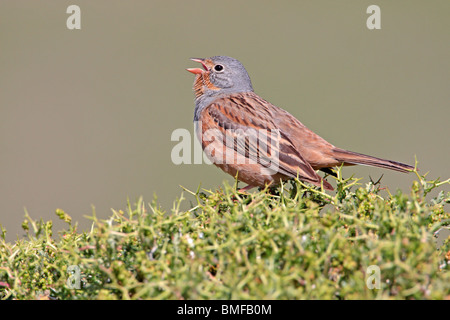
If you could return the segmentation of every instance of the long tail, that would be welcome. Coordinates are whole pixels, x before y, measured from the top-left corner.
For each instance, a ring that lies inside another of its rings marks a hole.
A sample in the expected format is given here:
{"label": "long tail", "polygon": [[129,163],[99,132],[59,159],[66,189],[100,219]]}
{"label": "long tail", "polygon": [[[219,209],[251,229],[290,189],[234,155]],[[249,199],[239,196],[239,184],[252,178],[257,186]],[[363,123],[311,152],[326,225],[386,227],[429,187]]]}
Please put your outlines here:
{"label": "long tail", "polygon": [[401,172],[408,172],[414,169],[414,167],[406,164],[394,161],[379,158],[358,153],[345,150],[339,148],[335,148],[332,152],[334,158],[340,162],[350,165],[356,164],[365,165],[383,168],[389,169]]}

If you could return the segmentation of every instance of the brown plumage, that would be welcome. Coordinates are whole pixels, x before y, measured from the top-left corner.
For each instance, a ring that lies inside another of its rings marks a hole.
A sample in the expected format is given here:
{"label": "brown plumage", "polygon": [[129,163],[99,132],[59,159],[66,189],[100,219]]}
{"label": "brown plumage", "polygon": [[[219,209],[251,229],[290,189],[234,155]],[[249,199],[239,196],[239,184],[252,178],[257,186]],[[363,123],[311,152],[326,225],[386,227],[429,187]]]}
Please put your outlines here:
{"label": "brown plumage", "polygon": [[199,122],[196,127],[197,135],[205,152],[214,164],[226,172],[249,184],[245,189],[279,183],[283,180],[297,177],[302,180],[332,191],[332,186],[318,175],[315,170],[329,171],[328,168],[343,165],[353,165],[360,164],[406,172],[413,170],[412,166],[398,162],[382,159],[337,148],[304,126],[299,120],[286,111],[271,104],[254,93],[248,74],[240,62],[230,57],[219,56],[206,59],[191,59],[202,64],[205,70],[197,68],[187,70],[197,75],[194,84],[194,89],[196,96],[196,106],[194,120]]}

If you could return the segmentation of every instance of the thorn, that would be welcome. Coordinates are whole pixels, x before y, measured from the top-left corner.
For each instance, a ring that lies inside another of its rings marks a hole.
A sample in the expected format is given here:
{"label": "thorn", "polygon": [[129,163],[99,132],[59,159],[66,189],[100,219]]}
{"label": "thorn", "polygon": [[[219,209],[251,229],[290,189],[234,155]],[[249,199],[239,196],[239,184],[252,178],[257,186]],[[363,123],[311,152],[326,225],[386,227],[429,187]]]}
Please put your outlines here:
{"label": "thorn", "polygon": [[384,175],[385,174],[382,174],[379,179],[375,182],[373,180],[371,176],[369,174],[370,181],[374,186],[380,184],[380,182],[382,178]]}

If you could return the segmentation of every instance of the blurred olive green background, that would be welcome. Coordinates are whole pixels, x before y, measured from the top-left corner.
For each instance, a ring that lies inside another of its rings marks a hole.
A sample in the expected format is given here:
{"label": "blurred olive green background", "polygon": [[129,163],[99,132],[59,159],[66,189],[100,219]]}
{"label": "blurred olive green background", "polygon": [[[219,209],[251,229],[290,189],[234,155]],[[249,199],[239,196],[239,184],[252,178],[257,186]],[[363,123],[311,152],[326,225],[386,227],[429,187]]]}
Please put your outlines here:
{"label": "blurred olive green background", "polygon": [[[193,103],[192,83],[194,76],[184,70],[197,65],[188,58],[227,55],[237,58],[246,66],[258,94],[295,115],[306,125],[335,145],[351,150],[414,164],[414,155],[419,159],[421,172],[430,172],[429,178],[449,178],[450,54],[450,1],[222,1],[42,1],[1,0],[0,8],[0,224],[8,230],[7,237],[11,241],[23,235],[20,225],[26,208],[33,218],[53,219],[57,231],[62,226],[54,214],[55,208],[62,208],[78,221],[81,229],[87,229],[90,224],[83,216],[91,214],[93,205],[99,217],[106,218],[112,208],[125,209],[127,196],[133,203],[141,194],[148,203],[156,193],[162,206],[170,211],[173,202],[182,192],[181,185],[190,189],[219,187],[225,179],[232,180],[219,169],[206,165],[174,165],[171,161],[171,132],[177,128],[188,128],[192,133]],[[392,190],[408,188],[415,176],[366,167],[345,168],[344,174],[376,179],[384,172],[382,183]],[[371,3],[381,6],[381,30],[368,30],[366,9]],[[81,30],[68,30],[66,8],[73,3],[81,7]]]}

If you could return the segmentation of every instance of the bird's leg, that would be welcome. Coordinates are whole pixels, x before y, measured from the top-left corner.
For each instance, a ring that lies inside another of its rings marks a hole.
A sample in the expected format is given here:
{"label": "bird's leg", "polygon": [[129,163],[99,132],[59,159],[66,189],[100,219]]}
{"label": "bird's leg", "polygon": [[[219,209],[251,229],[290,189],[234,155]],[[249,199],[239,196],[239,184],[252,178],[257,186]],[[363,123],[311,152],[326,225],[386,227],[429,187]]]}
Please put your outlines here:
{"label": "bird's leg", "polygon": [[247,191],[255,187],[256,186],[249,185],[245,187],[237,190],[239,191],[237,192],[242,193],[247,193]]}

